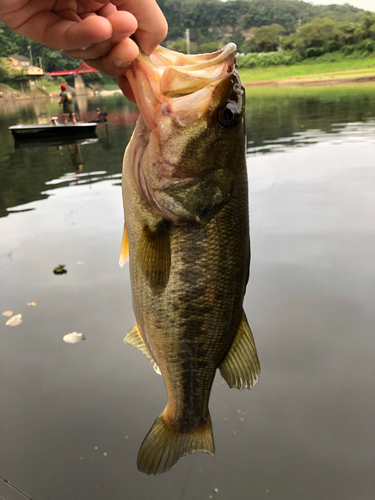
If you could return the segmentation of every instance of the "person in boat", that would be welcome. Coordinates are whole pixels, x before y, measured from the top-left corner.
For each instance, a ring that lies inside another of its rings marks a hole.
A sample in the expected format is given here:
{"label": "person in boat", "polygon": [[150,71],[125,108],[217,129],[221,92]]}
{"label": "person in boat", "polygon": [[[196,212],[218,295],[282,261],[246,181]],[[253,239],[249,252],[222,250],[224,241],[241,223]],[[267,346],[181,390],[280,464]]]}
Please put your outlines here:
{"label": "person in boat", "polygon": [[67,125],[69,117],[74,124],[78,124],[75,116],[74,105],[73,97],[71,92],[67,88],[65,83],[60,85],[61,90],[60,99],[59,105],[63,104],[63,124]]}
{"label": "person in boat", "polygon": [[97,108],[97,117],[96,121],[99,123],[107,122],[107,118],[108,114],[109,113],[101,111],[101,109],[99,108]]}
{"label": "person in boat", "polygon": [[89,65],[108,75],[117,77],[118,84],[128,98],[134,102],[134,97],[126,78],[123,74],[125,69],[138,55],[139,51],[137,44],[129,37],[133,34],[145,53],[150,54],[167,35],[167,22],[155,0],[78,0],[74,2],[47,2],[43,0],[18,0],[14,2],[7,0],[0,0],[0,19],[13,30],[55,50],[62,50],[71,57],[84,60]]}

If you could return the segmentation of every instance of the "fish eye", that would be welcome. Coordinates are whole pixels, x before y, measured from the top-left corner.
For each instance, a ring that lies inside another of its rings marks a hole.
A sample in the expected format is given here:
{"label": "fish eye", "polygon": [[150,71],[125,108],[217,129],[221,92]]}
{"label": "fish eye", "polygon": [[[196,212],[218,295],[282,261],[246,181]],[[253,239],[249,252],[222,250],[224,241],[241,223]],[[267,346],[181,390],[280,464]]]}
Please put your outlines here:
{"label": "fish eye", "polygon": [[220,125],[225,128],[230,128],[237,124],[238,120],[240,116],[240,113],[237,107],[232,103],[228,103],[220,108],[218,112],[218,120]]}

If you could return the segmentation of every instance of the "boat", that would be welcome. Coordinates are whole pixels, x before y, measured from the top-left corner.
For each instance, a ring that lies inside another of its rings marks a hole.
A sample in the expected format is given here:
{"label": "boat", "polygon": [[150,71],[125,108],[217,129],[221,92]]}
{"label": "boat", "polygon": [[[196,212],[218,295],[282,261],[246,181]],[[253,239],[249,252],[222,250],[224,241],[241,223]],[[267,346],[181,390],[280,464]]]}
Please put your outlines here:
{"label": "boat", "polygon": [[14,125],[8,128],[12,133],[15,139],[48,138],[55,137],[55,138],[78,137],[96,137],[95,130],[97,123],[95,122],[78,122],[77,124],[69,123],[65,125],[55,120],[51,120],[51,123],[23,125],[25,124]]}

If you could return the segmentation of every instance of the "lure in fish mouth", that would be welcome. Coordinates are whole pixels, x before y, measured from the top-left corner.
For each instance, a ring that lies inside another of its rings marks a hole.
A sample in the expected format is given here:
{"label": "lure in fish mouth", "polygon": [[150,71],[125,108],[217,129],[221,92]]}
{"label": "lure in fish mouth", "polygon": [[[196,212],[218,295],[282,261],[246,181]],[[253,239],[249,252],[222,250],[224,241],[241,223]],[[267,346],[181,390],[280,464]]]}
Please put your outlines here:
{"label": "lure in fish mouth", "polygon": [[167,406],[155,422],[141,447],[138,457],[138,469],[148,474],[167,472],[181,457],[196,451],[214,453],[211,419],[208,407],[209,397],[217,368],[230,387],[251,388],[258,379],[260,367],[253,337],[243,309],[243,301],[249,274],[250,251],[244,115],[245,95],[235,64],[236,45],[231,44],[212,54],[186,56],[159,46],[149,58],[142,51],[126,73],[141,113],[124,157],[123,176],[123,192],[125,224],[120,263],[129,259],[133,302],[136,323],[124,341],[136,347],[146,355],[156,371],[162,375],[168,398]]}

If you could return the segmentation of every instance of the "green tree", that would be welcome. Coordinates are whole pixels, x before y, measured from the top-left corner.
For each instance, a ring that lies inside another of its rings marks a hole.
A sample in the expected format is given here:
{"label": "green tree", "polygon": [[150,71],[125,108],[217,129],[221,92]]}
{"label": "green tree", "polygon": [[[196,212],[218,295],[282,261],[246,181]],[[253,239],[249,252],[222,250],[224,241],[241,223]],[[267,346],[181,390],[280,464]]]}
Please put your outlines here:
{"label": "green tree", "polygon": [[199,45],[211,41],[227,42],[229,32],[232,40],[240,47],[245,40],[239,36],[243,31],[268,25],[278,24],[284,27],[286,35],[295,32],[300,18],[305,25],[317,17],[325,17],[345,23],[358,22],[360,13],[365,13],[365,11],[348,5],[332,5],[326,6],[316,5],[300,0],[234,0],[223,2],[219,0],[157,0],[167,19],[169,26],[167,42],[171,42],[183,37],[185,33],[185,29],[189,27],[191,40]]}
{"label": "green tree", "polygon": [[254,37],[247,39],[240,47],[240,52],[246,54],[251,53],[255,53],[260,52],[260,48],[258,44],[255,42]]}
{"label": "green tree", "polygon": [[259,28],[254,28],[253,30],[254,40],[261,49],[262,51],[267,52],[276,51],[280,43],[281,33],[285,30],[282,26],[278,24],[273,24],[268,26],[263,26]]}
{"label": "green tree", "polygon": [[341,41],[342,39],[344,45],[352,45],[360,42],[364,37],[364,33],[362,27],[357,23],[344,23],[339,29],[340,35]]}
{"label": "green tree", "polygon": [[17,43],[16,45],[9,35],[9,31],[10,32],[14,33],[5,24],[0,21],[0,57],[6,57],[11,54],[17,53]]}
{"label": "green tree", "polygon": [[[187,44],[186,39],[182,39],[172,44],[169,48],[178,52],[185,53],[186,55],[187,51]],[[195,43],[194,42],[190,42],[190,53],[192,54],[196,54],[197,52],[197,47]]]}
{"label": "green tree", "polygon": [[9,71],[7,66],[7,62],[5,58],[0,58],[0,82],[5,82],[9,77]]}
{"label": "green tree", "polygon": [[360,18],[360,25],[363,32],[363,37],[364,39],[368,38],[372,38],[375,37],[375,12],[374,14],[366,15],[362,15]]}
{"label": "green tree", "polygon": [[207,43],[202,43],[199,47],[199,53],[211,53],[216,51],[220,49],[222,45],[217,42],[209,42]]}
{"label": "green tree", "polygon": [[340,48],[340,32],[341,24],[334,21],[328,18],[318,18],[307,24],[302,25],[297,33],[293,37],[293,46],[299,50],[306,50],[306,49],[319,47],[328,52]]}

